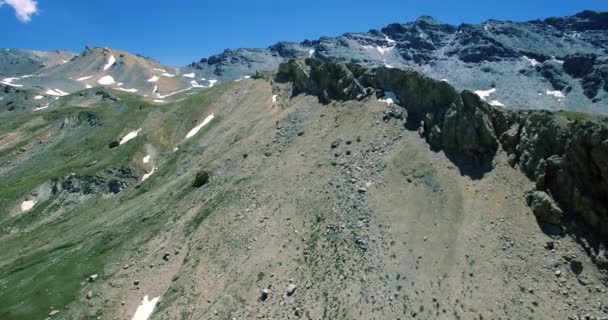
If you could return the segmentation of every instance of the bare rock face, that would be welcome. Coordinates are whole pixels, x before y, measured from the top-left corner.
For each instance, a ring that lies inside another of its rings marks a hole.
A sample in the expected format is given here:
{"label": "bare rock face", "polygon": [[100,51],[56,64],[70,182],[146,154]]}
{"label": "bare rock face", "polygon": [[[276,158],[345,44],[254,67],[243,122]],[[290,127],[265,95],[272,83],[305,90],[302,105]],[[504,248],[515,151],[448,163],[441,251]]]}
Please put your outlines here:
{"label": "bare rock face", "polygon": [[526,201],[534,213],[537,218],[541,222],[559,225],[562,222],[563,214],[562,210],[558,207],[551,197],[546,193],[542,191],[533,191],[526,194]]}

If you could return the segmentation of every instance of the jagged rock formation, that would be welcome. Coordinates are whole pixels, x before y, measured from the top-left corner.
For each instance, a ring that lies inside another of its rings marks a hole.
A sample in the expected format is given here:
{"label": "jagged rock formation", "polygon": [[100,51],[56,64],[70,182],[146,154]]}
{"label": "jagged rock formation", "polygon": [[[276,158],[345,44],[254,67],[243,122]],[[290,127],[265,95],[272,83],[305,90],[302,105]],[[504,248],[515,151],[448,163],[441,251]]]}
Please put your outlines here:
{"label": "jagged rock formation", "polygon": [[465,91],[459,93],[445,82],[438,82],[414,72],[387,68],[365,69],[355,65],[338,64],[314,59],[302,61],[293,60],[280,66],[276,78],[278,82],[293,81],[293,94],[304,92],[319,96],[322,101],[362,99],[377,91],[382,92],[389,91],[394,93],[408,113],[407,127],[417,129],[419,123],[421,133],[432,147],[465,156],[470,160],[487,161],[492,158],[499,145],[512,156],[512,165],[518,165],[522,171],[535,181],[539,190],[549,192],[562,207],[574,217],[579,218],[600,234],[608,235],[608,128],[605,123],[590,121],[570,121],[559,114],[539,111],[512,111],[490,105],[471,92]]}
{"label": "jagged rock formation", "polygon": [[490,20],[479,25],[466,24],[455,26],[442,23],[430,17],[424,16],[411,23],[389,25],[381,29],[362,33],[348,33],[335,38],[325,37],[312,41],[307,40],[300,43],[280,43],[265,49],[248,49],[228,50],[221,54],[204,59],[189,66],[207,75],[213,75],[222,79],[234,79],[258,71],[273,70],[286,59],[311,57],[343,63],[354,63],[368,67],[384,67],[414,70],[438,80],[444,79],[460,90],[466,89],[470,91],[496,89],[488,103],[503,104],[510,108],[559,110],[563,109],[604,113],[608,112],[605,62],[602,57],[608,51],[607,13],[586,11],[570,17],[550,18],[543,21],[517,22]]}

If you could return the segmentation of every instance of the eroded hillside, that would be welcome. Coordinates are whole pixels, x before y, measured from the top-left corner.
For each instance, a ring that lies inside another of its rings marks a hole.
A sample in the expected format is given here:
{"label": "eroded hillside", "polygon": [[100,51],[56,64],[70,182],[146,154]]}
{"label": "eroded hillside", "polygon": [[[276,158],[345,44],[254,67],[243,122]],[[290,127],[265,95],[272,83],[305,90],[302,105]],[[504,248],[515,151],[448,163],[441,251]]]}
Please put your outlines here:
{"label": "eroded hillside", "polygon": [[[605,171],[606,129],[600,118],[590,121],[575,113],[513,112],[487,104],[472,93],[455,91],[450,85],[409,72],[386,68],[370,69],[309,59],[282,64],[277,73],[260,74],[253,79],[223,84],[197,94],[178,93],[166,104],[151,103],[131,93],[95,88],[59,98],[50,109],[10,116],[12,121],[0,121],[0,248],[0,318],[5,319],[130,319],[136,315],[152,319],[287,319],[376,319],[399,318],[442,319],[546,319],[608,316],[605,238]],[[574,180],[577,189],[566,188],[564,179]]]}

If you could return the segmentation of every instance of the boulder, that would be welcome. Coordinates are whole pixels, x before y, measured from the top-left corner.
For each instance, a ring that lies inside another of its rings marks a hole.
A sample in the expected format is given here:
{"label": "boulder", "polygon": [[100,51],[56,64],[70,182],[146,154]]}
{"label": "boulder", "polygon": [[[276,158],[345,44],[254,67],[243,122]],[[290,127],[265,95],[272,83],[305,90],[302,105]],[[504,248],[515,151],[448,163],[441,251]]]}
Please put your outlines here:
{"label": "boulder", "polygon": [[538,221],[545,223],[554,224],[560,224],[562,221],[563,215],[562,211],[553,200],[546,192],[540,191],[533,191],[526,194],[526,201],[532,210],[536,217]]}
{"label": "boulder", "polygon": [[193,183],[193,187],[198,188],[202,187],[204,185],[208,182],[210,176],[208,171],[204,170],[201,170],[196,173],[195,178]]}

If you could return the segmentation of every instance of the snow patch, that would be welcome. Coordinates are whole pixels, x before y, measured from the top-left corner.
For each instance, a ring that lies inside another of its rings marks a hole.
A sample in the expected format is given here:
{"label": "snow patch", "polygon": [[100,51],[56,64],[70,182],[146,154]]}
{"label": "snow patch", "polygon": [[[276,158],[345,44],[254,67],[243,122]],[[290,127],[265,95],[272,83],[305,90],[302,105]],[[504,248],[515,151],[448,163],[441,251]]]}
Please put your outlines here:
{"label": "snow patch", "polygon": [[183,77],[192,78],[196,77],[195,76],[195,73],[187,73],[189,74],[184,74]]}
{"label": "snow patch", "polygon": [[546,91],[546,95],[550,95],[555,97],[558,98],[565,98],[565,96],[561,91],[557,90],[552,91],[547,89]]}
{"label": "snow patch", "polygon": [[275,103],[277,102],[277,99],[278,95],[273,95],[272,98],[272,102]]}
{"label": "snow patch", "polygon": [[85,88],[88,89],[92,88],[92,86],[88,84],[87,85],[86,83]]}
{"label": "snow patch", "polygon": [[44,96],[40,95],[38,95],[34,97],[34,100],[39,100],[44,98]]}
{"label": "snow patch", "polygon": [[312,58],[316,51],[315,49],[310,49],[308,52],[309,59],[310,58]]}
{"label": "snow patch", "polygon": [[494,88],[487,90],[480,90],[473,92],[477,95],[483,100],[485,101],[492,93],[496,92],[496,89]]}
{"label": "snow patch", "polygon": [[138,91],[138,89],[132,88],[128,89],[122,88],[117,88],[117,90],[128,92],[134,93]]}
{"label": "snow patch", "polygon": [[35,200],[26,200],[21,203],[21,212],[26,212],[32,209],[37,203],[37,201]]}
{"label": "snow patch", "polygon": [[395,48],[395,46],[389,47],[385,47],[377,46],[376,49],[379,53],[383,55],[391,51]]}
{"label": "snow patch", "polygon": [[153,99],[153,102],[160,103],[166,103],[166,101],[164,100],[159,99],[155,99],[154,101]]}
{"label": "snow patch", "polygon": [[153,68],[153,70],[165,73],[167,73],[167,71],[163,69],[157,68]]}
{"label": "snow patch", "polygon": [[45,93],[48,95],[56,96],[58,97],[67,95],[70,94],[59,89],[48,89]]}
{"label": "snow patch", "polygon": [[195,135],[206,125],[214,118],[214,114],[212,113],[203,120],[203,122],[189,131],[186,136],[186,139],[193,137]]}
{"label": "snow patch", "polygon": [[140,129],[133,131],[130,132],[121,139],[120,140],[119,145],[121,145],[133,139],[138,136],[138,134],[142,129],[141,127]]}
{"label": "snow patch", "polygon": [[94,76],[87,76],[83,77],[76,79],[78,81],[82,81],[87,80],[93,77]]}
{"label": "snow patch", "polygon": [[219,80],[208,80],[209,82],[209,88],[213,87],[215,83],[219,82],[217,81]]}
{"label": "snow patch", "polygon": [[113,77],[109,75],[105,75],[107,76],[104,76],[98,80],[98,83],[102,85],[111,85],[115,83],[115,81]]}
{"label": "snow patch", "polygon": [[154,76],[147,80],[147,82],[157,82],[159,79],[159,77],[155,75]]}
{"label": "snow patch", "polygon": [[505,105],[499,101],[497,100],[493,100],[489,102],[491,104],[489,105],[496,106],[505,107]]}
{"label": "snow patch", "polygon": [[192,89],[192,87],[190,87],[185,89],[179,90],[177,91],[166,95],[162,95],[157,93],[157,97],[163,99],[176,94],[187,91]]}
{"label": "snow patch", "polygon": [[532,66],[535,66],[540,64],[540,62],[535,59],[531,58],[528,57],[524,55],[523,58],[527,60]]}
{"label": "snow patch", "polygon": [[156,171],[157,167],[155,165],[150,172],[143,175],[141,180],[142,182],[146,180]]}
{"label": "snow patch", "polygon": [[175,77],[175,75],[167,72],[165,72],[161,74],[162,76],[171,78],[174,77]]}
{"label": "snow patch", "polygon": [[103,68],[104,71],[109,69],[116,61],[115,57],[113,56],[115,55],[110,55],[110,56],[107,63]]}
{"label": "snow patch", "polygon": [[387,36],[385,34],[385,39],[389,44],[390,45],[396,43],[396,41],[392,39],[391,39]]}
{"label": "snow patch", "polygon": [[448,79],[444,78],[440,80],[443,82],[449,82]]}
{"label": "snow patch", "polygon": [[45,109],[49,107],[50,105],[48,102],[47,104],[41,107],[36,107],[38,108],[33,109],[33,111],[37,111]]}
{"label": "snow patch", "polygon": [[398,98],[394,92],[389,91],[385,91],[384,93],[384,97],[379,99],[380,102],[383,102],[390,106],[394,104],[399,104],[400,102],[399,98]]}
{"label": "snow patch", "polygon": [[13,82],[11,81],[18,80],[18,78],[6,78],[1,81],[0,82],[1,83],[9,86],[18,87],[23,87],[23,85],[11,83]]}
{"label": "snow patch", "polygon": [[146,156],[142,158],[142,162],[145,164],[149,163],[151,157],[150,155],[146,155]]}
{"label": "snow patch", "polygon": [[132,316],[132,320],[148,320],[150,316],[151,316],[158,301],[160,297],[156,297],[150,300],[148,300],[148,295],[146,295],[142,300],[141,304],[138,307],[133,317]]}

